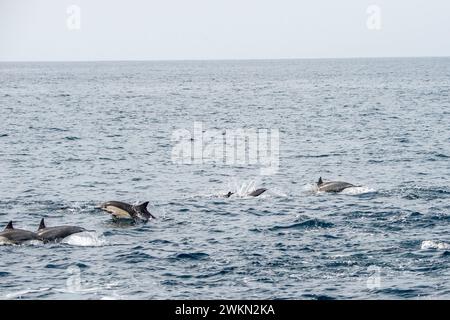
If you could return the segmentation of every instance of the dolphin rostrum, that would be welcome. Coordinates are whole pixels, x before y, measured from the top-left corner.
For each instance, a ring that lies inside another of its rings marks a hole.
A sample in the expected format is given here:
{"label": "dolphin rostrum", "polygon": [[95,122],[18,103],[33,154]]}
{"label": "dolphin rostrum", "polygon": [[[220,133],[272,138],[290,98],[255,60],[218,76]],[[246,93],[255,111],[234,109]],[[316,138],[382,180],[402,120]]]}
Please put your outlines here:
{"label": "dolphin rostrum", "polygon": [[39,239],[36,233],[30,231],[19,229],[14,229],[12,221],[10,221],[4,230],[4,231],[0,232],[0,241],[5,243],[12,244],[21,244],[27,241],[35,240],[39,240]]}
{"label": "dolphin rostrum", "polygon": [[75,226],[64,226],[46,227],[45,222],[43,217],[38,228],[37,234],[40,240],[44,242],[52,242],[61,240],[73,234],[82,232],[86,231],[84,228]]}
{"label": "dolphin rostrum", "polygon": [[320,177],[317,183],[318,191],[327,192],[333,192],[337,193],[342,191],[345,189],[352,187],[357,187],[354,185],[346,182],[338,181],[333,181],[323,182],[322,178]]}
{"label": "dolphin rostrum", "polygon": [[135,205],[131,205],[123,202],[115,201],[109,201],[102,204],[99,208],[109,213],[116,219],[131,219],[135,221],[142,221],[146,222],[151,218],[156,219],[147,209],[149,202],[145,202],[141,204]]}

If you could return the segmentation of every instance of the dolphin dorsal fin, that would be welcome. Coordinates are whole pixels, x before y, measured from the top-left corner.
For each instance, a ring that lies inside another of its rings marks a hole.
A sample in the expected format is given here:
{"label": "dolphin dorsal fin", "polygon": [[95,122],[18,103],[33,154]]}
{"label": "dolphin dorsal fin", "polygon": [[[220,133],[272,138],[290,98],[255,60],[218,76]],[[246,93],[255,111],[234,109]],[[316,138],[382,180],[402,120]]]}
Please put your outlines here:
{"label": "dolphin dorsal fin", "polygon": [[43,217],[40,222],[40,224],[38,230],[38,231],[46,228],[45,222]]}
{"label": "dolphin dorsal fin", "polygon": [[9,222],[5,228],[5,230],[12,229],[14,229],[13,224],[13,223],[14,222],[10,221]]}
{"label": "dolphin dorsal fin", "polygon": [[323,181],[321,177],[320,177],[317,183],[318,187],[319,186],[323,184]]}

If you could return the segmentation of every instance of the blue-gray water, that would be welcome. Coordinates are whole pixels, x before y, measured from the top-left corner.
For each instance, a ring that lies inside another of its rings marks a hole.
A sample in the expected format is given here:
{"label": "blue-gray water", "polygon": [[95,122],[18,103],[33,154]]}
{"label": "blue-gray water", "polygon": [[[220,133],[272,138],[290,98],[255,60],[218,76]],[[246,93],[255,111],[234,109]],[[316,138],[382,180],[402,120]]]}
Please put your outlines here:
{"label": "blue-gray water", "polygon": [[[312,298],[450,298],[450,129],[450,58],[370,59],[274,61],[49,63],[0,63],[0,225],[14,219],[17,228],[36,229],[41,217],[46,217],[48,225],[75,224],[97,231],[92,237],[61,244],[30,244],[18,246],[0,246],[0,298],[82,299],[251,298]],[[195,164],[175,164],[171,158],[174,129],[193,129],[194,122],[201,122],[206,129],[268,128],[280,131],[280,166],[275,175],[260,175],[260,167],[255,165]],[[144,225],[114,225],[108,215],[95,209],[100,202],[109,200],[151,201],[151,211],[159,218]],[[351,182],[362,186],[360,191],[341,194],[313,193],[311,188],[319,176]],[[268,187],[268,192],[257,198],[235,195],[227,199],[218,196],[230,190],[238,192],[251,187]]]}

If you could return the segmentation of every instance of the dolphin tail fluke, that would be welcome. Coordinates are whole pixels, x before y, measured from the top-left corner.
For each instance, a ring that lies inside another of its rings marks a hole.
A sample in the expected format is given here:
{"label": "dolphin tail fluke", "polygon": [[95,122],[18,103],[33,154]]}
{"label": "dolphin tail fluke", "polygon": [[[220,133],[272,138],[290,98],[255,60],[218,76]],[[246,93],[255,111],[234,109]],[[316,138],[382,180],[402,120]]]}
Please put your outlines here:
{"label": "dolphin tail fluke", "polygon": [[146,202],[145,202],[136,206],[138,209],[143,211],[147,210],[147,207],[149,203],[148,201]]}
{"label": "dolphin tail fluke", "polygon": [[40,222],[40,224],[38,230],[38,231],[46,228],[45,222],[43,217]]}
{"label": "dolphin tail fluke", "polygon": [[147,207],[149,203],[149,201],[147,201],[141,204],[136,206],[137,209],[141,212],[143,212],[148,213],[151,218],[156,219],[156,217],[151,214],[147,209]]}
{"label": "dolphin tail fluke", "polygon": [[12,229],[14,229],[13,224],[13,223],[14,222],[10,221],[9,222],[5,228],[5,230]]}

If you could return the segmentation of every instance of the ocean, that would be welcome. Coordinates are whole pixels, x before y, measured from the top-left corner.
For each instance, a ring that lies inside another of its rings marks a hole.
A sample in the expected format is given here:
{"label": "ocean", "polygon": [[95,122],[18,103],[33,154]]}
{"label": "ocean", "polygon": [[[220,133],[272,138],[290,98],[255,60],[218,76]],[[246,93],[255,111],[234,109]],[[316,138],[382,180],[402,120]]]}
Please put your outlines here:
{"label": "ocean", "polygon": [[[77,225],[93,231],[70,236],[59,243],[32,243],[0,246],[0,299],[450,299],[450,58],[385,58],[381,59],[354,59],[207,61],[0,63],[0,229],[13,219],[15,227],[35,231],[42,216],[48,225]],[[222,161],[222,148],[209,159],[194,157],[206,149],[194,132],[200,126],[200,133],[226,137],[229,131],[256,133],[262,142],[265,132],[270,138],[271,170],[247,156],[241,161]],[[134,204],[150,200],[149,210],[158,218],[145,224],[116,223],[97,206],[111,199]],[[317,192],[315,183],[321,177],[325,180],[342,180],[358,186],[336,194]],[[180,160],[175,152],[193,147],[193,153]],[[255,188],[268,188],[260,197],[247,196]],[[231,190],[232,197],[222,197]]]}

